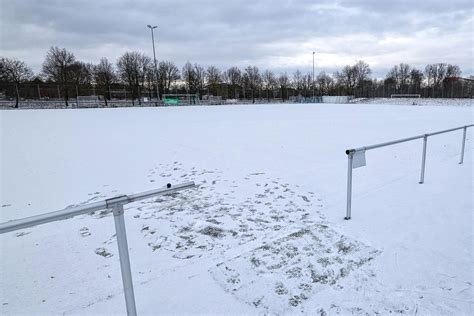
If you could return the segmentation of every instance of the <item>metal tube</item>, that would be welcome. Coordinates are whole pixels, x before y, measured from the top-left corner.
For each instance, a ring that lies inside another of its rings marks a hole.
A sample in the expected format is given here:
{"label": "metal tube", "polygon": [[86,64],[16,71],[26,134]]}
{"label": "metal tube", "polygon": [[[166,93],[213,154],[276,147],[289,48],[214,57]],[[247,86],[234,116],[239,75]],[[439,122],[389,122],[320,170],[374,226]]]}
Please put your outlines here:
{"label": "metal tube", "polygon": [[7,222],[0,223],[0,234],[1,234],[21,229],[27,228],[46,223],[65,219],[70,218],[75,216],[92,212],[106,208],[106,201],[102,201],[81,206],[48,213]]}
{"label": "metal tube", "polygon": [[352,186],[352,173],[353,153],[349,153],[348,156],[348,161],[347,180],[347,198],[346,213],[346,217],[343,219],[347,220],[351,219],[351,206]]}
{"label": "metal tube", "polygon": [[463,136],[462,147],[460,160],[459,164],[463,164],[464,154],[465,149],[466,135],[467,127],[466,125],[463,129]]}
{"label": "metal tube", "polygon": [[[46,223],[65,219],[99,210],[106,209],[109,205],[114,205],[114,201],[117,197],[107,200],[84,205],[80,206],[47,213],[16,220],[0,223],[0,234],[31,227]],[[174,193],[180,190],[196,187],[194,182],[187,182],[174,186],[168,185],[164,188],[148,191],[128,196],[121,196],[123,203],[129,203],[145,199],[156,196]]]}
{"label": "metal tube", "polygon": [[171,184],[169,184],[164,188],[153,190],[131,195],[128,196],[128,199],[129,203],[149,198],[155,196],[163,195],[168,194],[174,193],[178,191],[186,189],[196,187],[195,183],[193,181],[189,182],[188,182],[174,186],[171,186]]}
{"label": "metal tube", "polygon": [[129,256],[125,225],[124,216],[123,204],[118,203],[114,205],[113,212],[115,224],[117,242],[119,253],[120,264],[123,284],[124,292],[126,303],[127,315],[132,316],[136,316],[136,309],[132,277]]}
{"label": "metal tube", "polygon": [[465,126],[449,129],[431,133],[426,134],[407,138],[392,141],[388,142],[371,145],[349,150],[355,152],[365,150],[369,150],[387,146],[419,139],[424,138],[425,135],[430,136],[432,136],[450,132],[474,126],[474,124],[470,124]]}
{"label": "metal tube", "polygon": [[[459,127],[445,130],[431,133],[426,134],[429,136],[432,136],[445,133],[458,130],[461,129],[462,129],[466,126],[461,126],[463,127]],[[469,126],[474,126],[474,125],[470,124],[472,125],[466,125]]]}
{"label": "metal tube", "polygon": [[348,156],[348,167],[347,190],[347,204],[346,215],[345,219],[351,219],[351,204],[352,182],[352,160],[353,156],[356,152],[369,150],[396,144],[410,141],[418,139],[423,138],[423,147],[422,162],[420,179],[419,183],[422,184],[424,183],[425,168],[426,161],[426,157],[427,137],[437,135],[463,129],[463,136],[461,154],[459,165],[463,163],[465,149],[465,145],[467,128],[474,126],[474,124],[470,124],[463,126],[454,128],[431,133],[426,134],[403,139],[396,140],[388,142],[352,149],[347,149],[346,152]]}
{"label": "metal tube", "polygon": [[359,151],[375,149],[378,148],[392,145],[396,144],[410,141],[422,138],[425,136],[423,135],[418,135],[420,136],[416,136],[408,138],[397,140],[387,142],[373,145],[366,146],[354,149],[355,152]]}
{"label": "metal tube", "polygon": [[423,150],[422,159],[421,174],[419,183],[422,184],[424,183],[425,165],[426,157],[426,152],[427,140],[428,136],[426,135],[424,135],[423,142]]}

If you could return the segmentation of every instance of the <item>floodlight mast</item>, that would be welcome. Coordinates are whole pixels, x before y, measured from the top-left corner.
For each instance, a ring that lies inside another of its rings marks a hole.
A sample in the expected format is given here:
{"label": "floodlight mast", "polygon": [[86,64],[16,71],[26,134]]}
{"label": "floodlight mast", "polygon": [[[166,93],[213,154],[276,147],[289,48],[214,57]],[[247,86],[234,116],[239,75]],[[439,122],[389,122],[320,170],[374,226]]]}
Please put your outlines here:
{"label": "floodlight mast", "polygon": [[313,93],[312,98],[313,96],[313,100],[312,100],[314,103],[315,93],[315,78],[314,80],[315,72],[315,60],[314,62],[315,56],[315,51],[313,51],[313,62],[312,79]]}
{"label": "floodlight mast", "polygon": [[155,73],[156,84],[155,88],[156,88],[157,99],[160,100],[158,84],[158,73],[156,56],[155,51],[155,47],[154,34],[153,30],[158,27],[156,26],[147,25],[148,29],[149,27],[151,31],[153,50],[154,61]]}

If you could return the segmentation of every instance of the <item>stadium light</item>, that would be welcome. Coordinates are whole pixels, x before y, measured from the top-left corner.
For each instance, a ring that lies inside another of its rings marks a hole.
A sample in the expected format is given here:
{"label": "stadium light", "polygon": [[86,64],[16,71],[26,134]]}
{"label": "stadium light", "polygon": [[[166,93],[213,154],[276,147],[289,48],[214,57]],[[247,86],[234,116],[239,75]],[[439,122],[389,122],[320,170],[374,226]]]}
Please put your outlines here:
{"label": "stadium light", "polygon": [[314,79],[315,71],[315,63],[314,59],[315,57],[315,53],[313,50],[313,65],[312,78],[313,94],[313,101],[314,103],[315,93],[315,83]]}
{"label": "stadium light", "polygon": [[156,89],[157,99],[160,100],[158,84],[158,73],[156,57],[155,50],[154,34],[153,30],[158,27],[156,26],[147,25],[148,29],[149,27],[151,31],[153,50],[154,62],[155,71],[156,87]]}

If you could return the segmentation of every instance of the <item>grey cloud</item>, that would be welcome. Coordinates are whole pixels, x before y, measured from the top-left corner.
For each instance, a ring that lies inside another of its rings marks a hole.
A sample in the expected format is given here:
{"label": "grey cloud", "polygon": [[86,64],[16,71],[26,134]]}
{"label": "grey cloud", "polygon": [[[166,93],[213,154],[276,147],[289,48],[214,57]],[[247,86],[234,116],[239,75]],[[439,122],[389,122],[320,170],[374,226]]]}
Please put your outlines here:
{"label": "grey cloud", "polygon": [[456,62],[463,68],[464,74],[473,74],[472,60],[473,51],[471,2],[463,0],[449,1],[402,1],[346,0],[335,1],[285,0],[198,1],[180,0],[102,1],[80,0],[76,1],[30,0],[17,1],[1,0],[1,38],[0,55],[21,57],[39,71],[46,50],[53,45],[69,48],[77,57],[86,61],[97,62],[103,55],[113,60],[127,50],[137,49],[151,54],[150,35],[146,24],[153,23],[159,26],[157,37],[158,58],[172,60],[181,65],[188,60],[205,64],[214,64],[223,68],[235,65],[242,67],[249,64],[291,71],[298,67],[307,72],[312,49],[325,55],[327,60],[319,60],[320,70],[331,72],[339,67],[341,61],[349,62],[364,59],[372,62],[377,76],[383,76],[383,72],[395,63],[410,62],[420,66],[428,62]]}

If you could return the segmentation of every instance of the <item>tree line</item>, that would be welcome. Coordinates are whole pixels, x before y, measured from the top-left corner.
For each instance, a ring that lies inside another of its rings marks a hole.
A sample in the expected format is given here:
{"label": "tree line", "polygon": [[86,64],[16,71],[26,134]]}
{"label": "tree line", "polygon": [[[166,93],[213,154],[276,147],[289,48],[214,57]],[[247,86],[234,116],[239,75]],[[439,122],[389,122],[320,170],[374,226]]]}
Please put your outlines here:
{"label": "tree line", "polygon": [[63,48],[51,47],[48,51],[43,62],[41,72],[35,75],[26,63],[15,58],[0,57],[0,83],[4,94],[15,98],[17,107],[20,97],[20,90],[29,84],[54,84],[56,88],[54,92],[43,91],[43,96],[55,94],[59,98],[63,98],[67,106],[70,98],[81,94],[79,90],[94,88],[94,93],[104,96],[106,104],[120,88],[126,87],[124,93],[134,102],[141,102],[142,98],[172,93],[207,95],[219,96],[225,99],[251,99],[254,103],[256,98],[270,100],[278,98],[284,101],[293,98],[310,98],[323,95],[352,95],[356,97],[388,97],[392,94],[419,94],[423,97],[472,97],[472,79],[462,79],[460,66],[443,63],[428,64],[424,69],[418,69],[402,62],[390,69],[385,78],[380,80],[371,77],[373,71],[365,61],[359,61],[353,65],[348,65],[332,74],[326,74],[323,70],[317,74],[305,73],[298,70],[290,74],[286,72],[277,74],[270,70],[263,70],[251,65],[243,69],[233,66],[224,71],[213,65],[205,67],[196,63],[187,62],[181,69],[172,61],[160,61],[156,73],[152,58],[138,51],[125,52],[114,64],[104,57],[98,64],[87,63],[76,59],[74,53]]}

